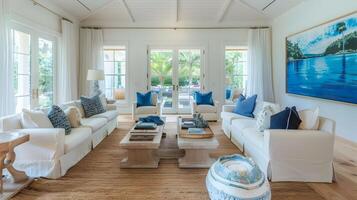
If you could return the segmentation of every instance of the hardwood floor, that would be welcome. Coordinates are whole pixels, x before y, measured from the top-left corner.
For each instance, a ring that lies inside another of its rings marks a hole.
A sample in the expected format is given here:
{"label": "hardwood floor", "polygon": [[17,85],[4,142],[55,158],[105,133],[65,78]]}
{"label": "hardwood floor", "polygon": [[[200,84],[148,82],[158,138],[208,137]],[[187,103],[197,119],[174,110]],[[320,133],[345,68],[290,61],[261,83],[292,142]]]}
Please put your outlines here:
{"label": "hardwood floor", "polygon": [[[15,197],[14,199],[128,199],[184,199],[188,200],[195,199],[208,199],[207,193],[205,187],[205,177],[207,173],[208,169],[179,169],[177,166],[177,160],[161,160],[158,169],[119,169],[119,162],[124,156],[126,151],[119,148],[119,142],[127,132],[132,124],[128,117],[124,116],[119,119],[119,128],[109,136],[73,168],[72,167],[64,177],[54,180],[40,179],[34,182]],[[337,182],[332,184],[310,183],[293,183],[288,182],[280,183],[271,183],[273,199],[302,200],[336,199],[347,200],[357,199],[357,147],[352,143],[348,143],[341,140],[336,141],[335,162]],[[213,130],[219,141],[220,147],[211,155],[215,157],[226,154],[240,153],[238,149],[229,141],[220,129],[220,123],[212,123]],[[175,141],[174,134],[176,130],[175,118],[170,116],[167,120],[166,131],[168,135],[166,145],[171,146],[175,149]]]}

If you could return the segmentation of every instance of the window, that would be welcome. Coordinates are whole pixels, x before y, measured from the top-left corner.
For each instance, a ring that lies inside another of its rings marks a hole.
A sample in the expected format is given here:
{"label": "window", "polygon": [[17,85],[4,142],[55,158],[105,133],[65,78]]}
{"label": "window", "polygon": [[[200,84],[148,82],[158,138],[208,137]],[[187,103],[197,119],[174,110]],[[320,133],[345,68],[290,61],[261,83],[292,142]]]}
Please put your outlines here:
{"label": "window", "polygon": [[30,108],[31,102],[31,94],[30,96],[31,84],[31,38],[29,34],[15,30],[12,31],[13,60],[14,80],[13,84],[15,93],[16,103],[16,112],[20,112],[22,108]]}
{"label": "window", "polygon": [[56,50],[55,45],[55,39],[21,27],[14,25],[15,28],[11,29],[13,68],[13,75],[14,73],[13,84],[16,101],[16,112],[20,112],[24,108],[30,109],[37,108],[46,108],[51,106],[54,102],[54,89],[55,55]]}
{"label": "window", "polygon": [[243,92],[243,94],[246,89],[247,75],[247,48],[229,46],[225,48],[225,71],[226,77],[225,75],[226,83],[226,99],[231,99],[237,97],[234,97],[235,91]]}
{"label": "window", "polygon": [[105,94],[107,98],[112,99],[120,100],[122,101],[126,99],[125,95],[126,81],[126,69],[127,63],[126,50],[125,46],[104,46],[104,63],[105,85]]}

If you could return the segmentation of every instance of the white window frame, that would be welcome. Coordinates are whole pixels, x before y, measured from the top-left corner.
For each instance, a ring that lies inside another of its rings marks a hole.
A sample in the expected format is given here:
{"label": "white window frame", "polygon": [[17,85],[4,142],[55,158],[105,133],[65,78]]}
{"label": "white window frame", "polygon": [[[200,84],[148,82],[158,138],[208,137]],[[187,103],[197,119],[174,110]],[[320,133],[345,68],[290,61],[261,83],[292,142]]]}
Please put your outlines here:
{"label": "white window frame", "polygon": [[[224,47],[224,51],[223,55],[224,57],[223,61],[224,69],[224,91],[226,90],[227,86],[229,86],[232,84],[227,84],[226,81],[227,74],[226,73],[226,67],[225,63],[226,57],[226,53],[227,49],[230,49],[238,51],[246,51],[248,54],[248,48],[247,46],[237,45],[225,45]],[[247,80],[249,78],[248,75],[248,74],[234,74],[230,76],[239,77],[246,77]],[[246,83],[243,83],[243,91],[241,92],[245,93],[247,88],[247,87]],[[248,68],[247,64],[248,60],[243,60],[245,61],[238,61],[238,63],[245,63],[246,67]],[[225,98],[225,92],[224,94],[224,100]]]}
{"label": "white window frame", "polygon": [[30,74],[31,78],[30,83],[30,99],[31,97],[30,105],[30,109],[35,109],[39,107],[38,100],[32,101],[32,89],[38,88],[38,81],[35,84],[35,80],[38,80],[39,76],[38,73],[36,75],[36,71],[38,71],[39,65],[38,67],[39,51],[39,40],[40,38],[54,42],[53,43],[53,102],[51,103],[56,104],[57,102],[57,89],[58,61],[57,57],[58,57],[60,51],[58,43],[59,39],[56,34],[47,33],[42,31],[32,29],[31,27],[23,23],[15,21],[11,21],[9,31],[11,45],[10,49],[11,53],[11,63],[13,63],[13,49],[12,45],[13,40],[11,32],[12,30],[16,30],[30,35]]}
{"label": "white window frame", "polygon": [[[103,47],[103,55],[104,53],[104,49],[107,47],[124,47],[125,49],[125,64],[126,62],[125,69],[125,99],[123,100],[116,100],[116,104],[121,107],[125,107],[129,105],[130,96],[129,87],[129,58],[129,47],[128,42],[120,41],[105,41]],[[104,60],[103,62],[103,69],[104,67]],[[104,85],[105,87],[105,82]],[[105,88],[106,90],[106,87]]]}

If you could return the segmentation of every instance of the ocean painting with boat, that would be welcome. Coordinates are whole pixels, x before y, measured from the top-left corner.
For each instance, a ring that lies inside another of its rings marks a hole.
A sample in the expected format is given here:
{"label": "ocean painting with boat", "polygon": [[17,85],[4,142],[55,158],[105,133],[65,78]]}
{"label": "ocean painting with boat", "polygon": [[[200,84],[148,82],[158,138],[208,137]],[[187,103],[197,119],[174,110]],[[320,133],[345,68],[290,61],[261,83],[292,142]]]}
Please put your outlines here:
{"label": "ocean painting with boat", "polygon": [[287,93],[314,97],[357,104],[357,12],[350,15],[310,29],[306,31],[295,34],[286,38],[286,53],[287,57],[286,84],[286,91]]}

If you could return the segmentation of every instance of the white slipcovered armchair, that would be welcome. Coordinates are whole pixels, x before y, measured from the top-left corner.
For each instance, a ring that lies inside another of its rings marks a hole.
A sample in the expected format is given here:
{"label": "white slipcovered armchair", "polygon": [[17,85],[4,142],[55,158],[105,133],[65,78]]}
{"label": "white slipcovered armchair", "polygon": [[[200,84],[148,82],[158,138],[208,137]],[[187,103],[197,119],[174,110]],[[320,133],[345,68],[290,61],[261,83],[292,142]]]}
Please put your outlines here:
{"label": "white slipcovered armchair", "polygon": [[194,101],[192,101],[192,114],[196,114],[198,113],[202,115],[205,120],[210,121],[217,121],[218,119],[218,113],[219,103],[218,101],[214,101],[214,105],[205,105],[207,104],[201,105],[196,105],[198,104]]}
{"label": "white slipcovered armchair", "polygon": [[161,105],[159,101],[158,100],[158,94],[156,93],[152,93],[152,102],[153,106],[143,106],[137,107],[137,102],[134,102],[132,105],[132,119],[136,121],[140,119],[138,118],[145,117],[152,115],[156,115],[160,116],[161,114]]}

